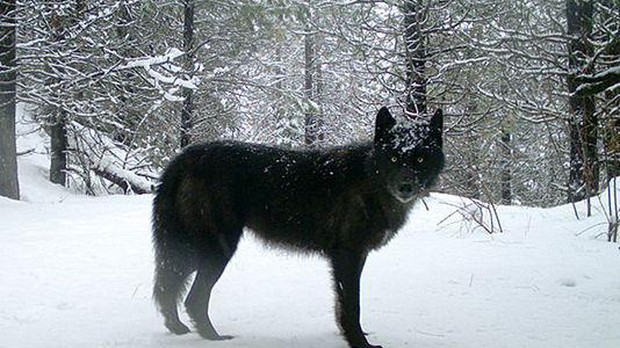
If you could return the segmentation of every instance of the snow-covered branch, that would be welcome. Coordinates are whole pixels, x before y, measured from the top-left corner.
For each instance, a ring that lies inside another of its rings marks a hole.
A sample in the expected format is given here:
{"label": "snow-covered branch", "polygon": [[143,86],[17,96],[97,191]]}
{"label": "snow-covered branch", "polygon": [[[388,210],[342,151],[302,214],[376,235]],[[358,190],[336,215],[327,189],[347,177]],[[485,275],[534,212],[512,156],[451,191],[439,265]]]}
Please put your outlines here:
{"label": "snow-covered branch", "polygon": [[581,85],[575,90],[574,94],[580,96],[588,96],[597,94],[606,91],[612,91],[620,89],[620,66],[615,66],[594,75],[578,75],[574,80]]}

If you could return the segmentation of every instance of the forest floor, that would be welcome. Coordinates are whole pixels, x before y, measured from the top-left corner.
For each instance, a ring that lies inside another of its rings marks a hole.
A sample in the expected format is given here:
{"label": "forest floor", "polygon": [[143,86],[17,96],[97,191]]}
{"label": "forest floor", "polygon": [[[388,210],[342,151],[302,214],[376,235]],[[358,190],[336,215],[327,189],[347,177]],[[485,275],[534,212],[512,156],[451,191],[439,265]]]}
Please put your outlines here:
{"label": "forest floor", "polygon": [[[33,153],[19,158],[23,201],[0,200],[0,347],[159,347],[346,348],[335,324],[329,270],[325,261],[317,257],[299,256],[267,247],[246,233],[237,252],[212,295],[212,317],[220,333],[235,336],[234,340],[208,343],[193,333],[178,337],[167,333],[151,299],[153,260],[150,238],[150,215],[151,195],[90,197],[75,194],[46,182],[47,157]],[[434,193],[414,209],[407,224],[389,245],[370,255],[363,277],[362,320],[370,342],[387,347],[620,347],[620,244],[607,243],[604,234],[607,227],[603,200],[595,200],[593,216],[585,218],[585,204],[575,206],[581,218],[577,219],[572,205],[546,209],[522,207],[497,207],[503,232],[491,234],[455,211],[469,203],[467,199]]]}

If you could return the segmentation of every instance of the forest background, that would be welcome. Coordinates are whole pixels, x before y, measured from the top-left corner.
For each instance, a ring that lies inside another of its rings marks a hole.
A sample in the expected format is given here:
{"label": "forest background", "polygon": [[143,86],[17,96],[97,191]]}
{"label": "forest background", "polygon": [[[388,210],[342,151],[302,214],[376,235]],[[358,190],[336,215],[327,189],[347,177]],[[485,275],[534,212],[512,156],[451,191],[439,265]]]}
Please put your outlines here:
{"label": "forest background", "polygon": [[[0,195],[19,199],[16,158],[15,139],[16,108],[23,107],[49,136],[50,181],[89,194],[150,192],[162,168],[176,152],[191,142],[228,138],[293,147],[322,147],[369,139],[378,107],[388,104],[395,113],[415,119],[442,107],[445,117],[447,166],[437,190],[491,203],[550,206],[592,198],[620,175],[620,0],[473,0],[334,0],[312,1],[290,0],[74,0],[0,1]],[[617,235],[617,197],[608,197],[615,202]]]}

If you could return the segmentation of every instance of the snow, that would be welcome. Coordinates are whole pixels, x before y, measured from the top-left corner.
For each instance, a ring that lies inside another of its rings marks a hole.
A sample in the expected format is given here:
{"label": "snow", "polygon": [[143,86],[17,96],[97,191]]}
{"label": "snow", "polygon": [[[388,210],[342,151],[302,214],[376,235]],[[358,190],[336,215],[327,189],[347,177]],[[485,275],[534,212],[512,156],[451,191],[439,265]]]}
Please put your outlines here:
{"label": "snow", "polygon": [[[212,317],[221,334],[235,335],[232,341],[206,342],[193,333],[179,337],[167,333],[151,299],[152,275],[152,250],[150,240],[150,195],[91,197],[71,193],[46,181],[46,156],[33,153],[19,158],[20,180],[24,201],[0,200],[0,347],[170,347],[345,348],[334,321],[330,276],[326,261],[316,257],[304,257],[266,248],[247,233],[213,294]],[[364,326],[372,343],[392,347],[620,347],[620,251],[617,245],[595,237],[606,230],[605,205],[597,201],[593,217],[584,218],[585,206],[576,205],[582,219],[576,220],[572,205],[545,209],[522,207],[497,207],[504,232],[491,235],[462,221],[461,215],[452,213],[468,200],[434,193],[422,204],[417,205],[408,223],[389,245],[370,256],[363,278],[362,309]],[[20,141],[20,150],[36,144]]]}

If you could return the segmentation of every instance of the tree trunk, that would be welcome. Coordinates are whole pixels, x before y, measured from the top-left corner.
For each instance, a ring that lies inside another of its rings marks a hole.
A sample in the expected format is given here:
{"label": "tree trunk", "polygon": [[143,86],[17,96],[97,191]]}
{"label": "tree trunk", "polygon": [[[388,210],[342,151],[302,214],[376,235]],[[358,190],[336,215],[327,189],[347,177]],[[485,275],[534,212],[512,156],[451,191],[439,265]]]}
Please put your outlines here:
{"label": "tree trunk", "polygon": [[16,44],[16,0],[10,1],[0,1],[0,196],[7,197],[13,199],[19,199],[19,190],[17,170],[15,128],[16,106]]}
{"label": "tree trunk", "polygon": [[54,183],[66,186],[67,164],[68,138],[66,124],[66,112],[62,110],[57,110],[53,118],[52,118],[49,130],[50,136],[50,155],[51,159],[50,168],[50,181]]}
{"label": "tree trunk", "polygon": [[[605,108],[608,112],[605,112],[606,120],[604,126],[604,137],[603,142],[605,158],[606,176],[608,181],[616,177],[620,177],[620,91],[616,89],[606,91],[605,96]],[[620,56],[620,52],[618,52],[618,56]]]}
{"label": "tree trunk", "polygon": [[[184,68],[188,74],[193,75],[194,65],[195,61],[194,56],[194,13],[195,5],[194,0],[185,0],[184,5],[184,16],[183,47],[185,54],[185,61]],[[183,88],[183,104],[181,116],[181,132],[180,147],[185,147],[191,143],[191,134],[193,126],[193,111],[194,107],[193,102],[193,97],[194,91],[190,88]]]}
{"label": "tree trunk", "polygon": [[[67,132],[68,112],[61,106],[52,106],[52,114],[49,119],[50,147],[50,155],[51,159],[50,168],[50,181],[63,186],[67,186],[67,167],[68,137]],[[75,2],[75,18],[69,18],[55,7],[63,2],[56,0],[47,0],[48,8],[51,9],[50,25],[53,32],[53,40],[58,49],[63,47],[63,41],[69,26],[77,17],[83,9],[85,5],[84,0]],[[59,77],[52,77],[49,82],[52,84],[58,82]],[[62,56],[62,52],[55,52],[60,56]],[[57,61],[58,65],[62,65],[62,61]],[[49,74],[54,76],[54,73]]]}
{"label": "tree trunk", "polygon": [[425,35],[422,26],[426,19],[425,9],[421,0],[404,0],[404,23],[406,51],[406,113],[411,117],[426,113],[427,105],[427,81],[425,69],[426,60]]}
{"label": "tree trunk", "polygon": [[[609,88],[605,92],[604,96],[605,100],[604,105],[603,115],[605,115],[603,144],[605,156],[605,164],[608,181],[616,177],[620,177],[620,88],[613,89]],[[620,40],[616,37],[612,37],[614,33],[618,33],[620,29],[620,23],[612,18],[615,12],[616,15],[620,12],[620,2],[604,1],[602,2],[613,12],[605,14],[604,20],[609,22],[607,36],[606,40],[611,43],[608,47],[608,51],[606,55],[609,61],[617,61],[620,57]],[[620,73],[616,72],[614,83],[620,82]]]}
{"label": "tree trunk", "polygon": [[304,97],[306,106],[305,117],[305,132],[304,141],[307,146],[317,146],[323,139],[323,134],[321,128],[321,120],[320,111],[318,105],[318,88],[319,84],[318,77],[318,69],[315,39],[315,34],[311,33],[309,27],[304,37],[304,59],[305,65],[304,92]]}
{"label": "tree trunk", "polygon": [[[616,177],[620,177],[620,116],[617,112],[616,114],[608,113],[605,128],[604,144],[605,152],[605,163],[608,181]],[[606,98],[609,110],[620,110],[620,98],[617,91],[608,91],[606,94]]]}
{"label": "tree trunk", "polygon": [[569,201],[573,202],[590,197],[597,193],[599,172],[597,155],[598,121],[595,112],[595,105],[593,96],[579,96],[574,94],[580,84],[575,80],[579,74],[592,74],[592,68],[588,63],[589,58],[593,56],[593,49],[588,39],[591,34],[593,5],[592,1],[572,0],[566,0],[566,8],[568,32],[570,37],[568,46],[569,54],[569,71],[567,82],[569,93],[570,118],[569,122],[570,154],[569,197]]}
{"label": "tree trunk", "polygon": [[503,130],[501,135],[500,144],[500,148],[501,156],[500,160],[501,176],[501,203],[505,205],[510,205],[512,202],[512,188],[511,184],[512,180],[512,172],[511,168],[512,160],[511,135],[507,130]]}
{"label": "tree trunk", "polygon": [[[118,51],[123,57],[130,58],[140,58],[144,53],[139,49],[140,45],[139,39],[135,35],[134,31],[129,29],[136,25],[136,21],[132,16],[130,11],[131,3],[124,2],[119,5],[118,18],[115,18],[115,30],[116,38],[124,44],[119,47]],[[139,127],[143,116],[143,109],[138,105],[132,96],[140,93],[139,87],[131,83],[121,85],[121,90],[117,97],[119,102],[113,104],[114,112],[118,118],[125,124],[127,129],[135,129]],[[114,140],[129,146],[135,137],[135,133],[116,128],[110,133]],[[128,70],[120,73],[125,81],[136,81],[139,77],[137,72],[132,70]]]}

